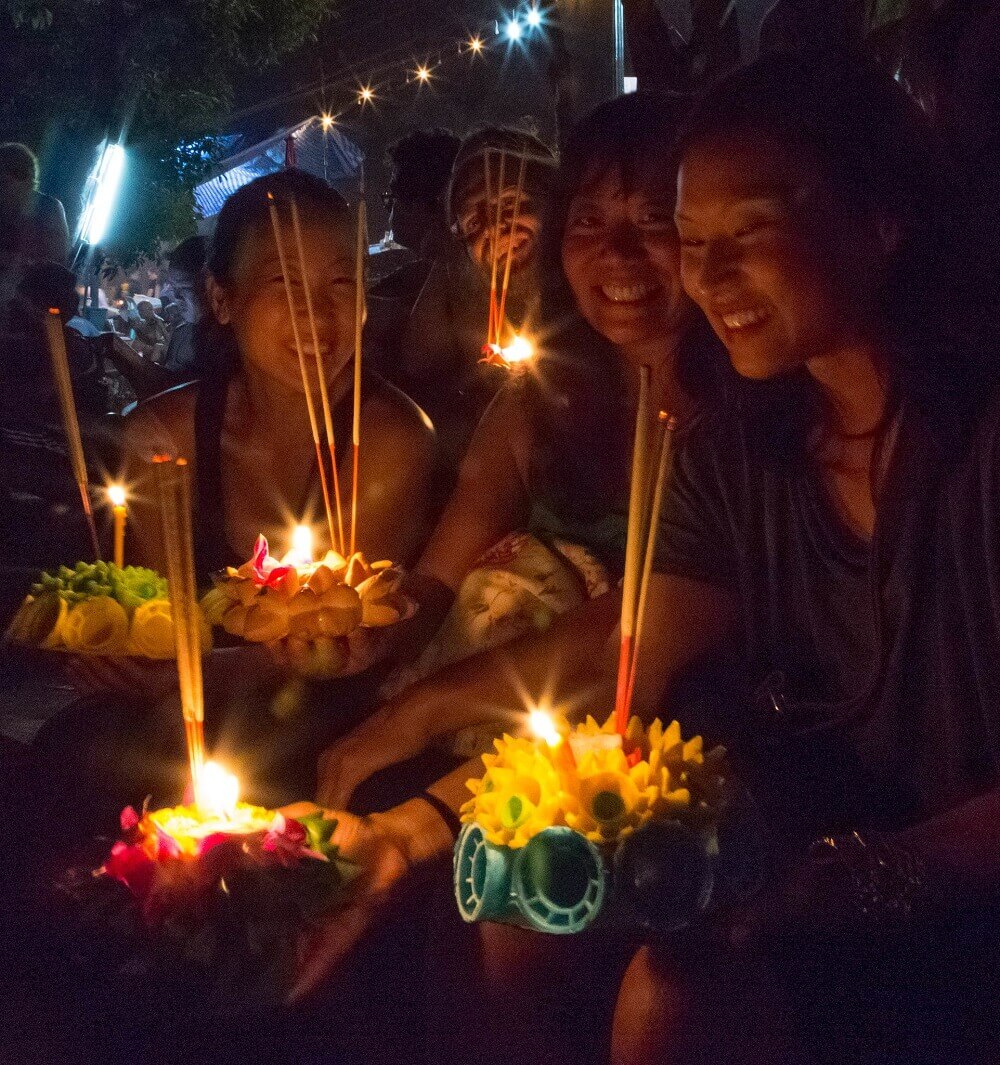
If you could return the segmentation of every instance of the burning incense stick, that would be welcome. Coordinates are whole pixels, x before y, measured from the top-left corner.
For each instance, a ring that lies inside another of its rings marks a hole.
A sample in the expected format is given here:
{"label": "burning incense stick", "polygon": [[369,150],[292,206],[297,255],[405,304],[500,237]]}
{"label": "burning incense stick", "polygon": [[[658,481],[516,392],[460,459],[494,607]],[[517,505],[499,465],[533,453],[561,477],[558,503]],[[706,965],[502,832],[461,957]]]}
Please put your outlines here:
{"label": "burning incense stick", "polygon": [[623,735],[627,726],[627,707],[628,685],[632,662],[637,596],[642,560],[641,555],[642,521],[646,495],[646,470],[648,429],[647,408],[650,377],[649,367],[644,365],[640,367],[638,404],[633,453],[621,616],[621,643],[616,698],[616,724],[618,732]]}
{"label": "burning incense stick", "polygon": [[341,498],[336,452],[336,444],[327,384],[326,365],[320,349],[302,237],[299,210],[293,195],[290,200],[293,227],[302,280],[319,385],[326,438],[330,456],[339,542],[333,540],[333,530],[331,525],[331,543],[344,555],[345,545]]}
{"label": "burning incense stick", "polygon": [[499,259],[499,249],[500,227],[502,218],[503,193],[505,176],[506,158],[507,154],[505,150],[501,150],[497,192],[497,204],[494,223],[490,245],[491,267],[490,302],[492,324],[487,340],[488,345],[495,344],[499,346],[501,341],[499,316],[497,302],[497,278]]}
{"label": "burning incense stick", "polygon": [[184,459],[174,461],[164,455],[154,459],[159,499],[162,536],[175,637],[181,703],[192,783],[196,804],[201,798],[201,772],[204,762],[204,743],[203,734],[204,702],[201,663],[200,619],[195,586],[189,466]]}
{"label": "burning incense stick", "polygon": [[294,341],[297,353],[311,431],[313,438],[331,545],[336,543],[335,532],[327,479],[314,403],[310,378],[299,331],[295,301],[288,270],[279,216],[274,194],[268,191],[267,195],[270,217],[286,294]]}
{"label": "burning incense stick", "polygon": [[514,252],[514,244],[524,185],[527,161],[527,155],[522,153],[520,157],[520,163],[510,226],[510,232],[498,313],[497,318],[497,343],[502,347],[503,330],[506,323],[506,305]]}
{"label": "burning incense stick", "polygon": [[101,552],[91,502],[85,461],[60,312],[57,308],[50,308],[44,320],[54,382],[56,386],[73,474],[78,486],[95,558],[100,560]]}

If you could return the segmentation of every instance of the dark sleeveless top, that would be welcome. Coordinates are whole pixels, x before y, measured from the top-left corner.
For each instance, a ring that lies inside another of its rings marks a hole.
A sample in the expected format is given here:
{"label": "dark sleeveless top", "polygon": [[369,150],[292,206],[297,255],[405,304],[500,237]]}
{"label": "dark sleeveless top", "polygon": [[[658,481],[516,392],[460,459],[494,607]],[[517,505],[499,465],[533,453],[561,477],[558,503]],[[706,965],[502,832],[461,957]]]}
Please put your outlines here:
{"label": "dark sleeveless top", "polygon": [[[199,381],[193,426],[195,430],[196,511],[194,519],[196,573],[200,584],[208,583],[211,574],[231,565],[238,566],[247,560],[237,556],[228,542],[225,529],[222,458],[222,433],[231,375],[219,374],[216,378]],[[353,393],[349,390],[332,413],[335,437],[342,447],[351,439],[353,407]],[[306,499],[292,501],[297,508],[293,513],[323,512],[318,471],[314,458]],[[364,370],[362,380],[363,403],[388,387],[379,377]]]}

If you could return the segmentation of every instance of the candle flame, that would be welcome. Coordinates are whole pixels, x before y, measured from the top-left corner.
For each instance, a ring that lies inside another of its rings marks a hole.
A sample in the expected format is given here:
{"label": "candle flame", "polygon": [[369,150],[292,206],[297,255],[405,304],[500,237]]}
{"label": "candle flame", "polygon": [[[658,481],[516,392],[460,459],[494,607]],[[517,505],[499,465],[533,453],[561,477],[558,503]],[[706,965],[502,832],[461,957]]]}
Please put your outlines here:
{"label": "candle flame", "polygon": [[537,708],[529,712],[529,726],[534,735],[543,740],[548,746],[555,748],[562,742],[562,738],[551,715],[545,711]]}
{"label": "candle flame", "polygon": [[509,345],[501,349],[501,354],[505,361],[511,364],[526,362],[534,356],[534,347],[528,339],[520,335],[515,335]]}
{"label": "candle flame", "polygon": [[225,819],[230,819],[235,815],[239,797],[239,782],[236,776],[230,773],[217,762],[211,761],[204,765],[201,771],[199,785],[200,796],[199,807],[203,813]]}
{"label": "candle flame", "polygon": [[307,564],[313,561],[313,534],[311,528],[306,525],[296,525],[292,534],[292,551],[293,561],[299,564]]}
{"label": "candle flame", "polygon": [[124,506],[126,502],[126,493],[124,487],[120,485],[112,485],[108,487],[108,496],[110,501],[113,506]]}

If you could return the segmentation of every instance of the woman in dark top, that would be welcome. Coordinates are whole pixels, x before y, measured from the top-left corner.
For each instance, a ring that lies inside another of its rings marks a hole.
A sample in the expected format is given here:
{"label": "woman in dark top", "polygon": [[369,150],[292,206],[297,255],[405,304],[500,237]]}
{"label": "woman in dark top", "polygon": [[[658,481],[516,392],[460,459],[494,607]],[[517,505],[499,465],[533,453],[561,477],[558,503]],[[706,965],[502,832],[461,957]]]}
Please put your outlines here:
{"label": "woman in dark top", "polygon": [[[423,603],[416,620],[428,640],[444,618],[466,576],[485,552],[512,532],[526,529],[546,543],[560,537],[590,549],[618,579],[624,558],[631,442],[638,401],[639,366],[651,367],[650,420],[665,407],[687,422],[712,391],[720,360],[703,331],[692,327],[692,308],[679,287],[669,156],[682,102],[638,93],[603,105],[580,126],[566,146],[542,240],[543,278],[542,302],[548,324],[538,365],[513,375],[489,408],[477,430],[451,500],[412,576],[411,586]],[[356,785],[371,773],[416,754],[436,736],[472,723],[478,715],[473,700],[463,706],[443,694],[434,677],[411,687],[325,755],[319,797],[331,806],[345,803]],[[461,665],[466,674],[489,668],[488,654]],[[615,609],[613,593],[602,608],[610,622]]]}
{"label": "woman in dark top", "polygon": [[[776,875],[747,911],[693,932],[685,950],[640,949],[630,966],[618,998],[612,1058],[616,1062],[695,1061],[979,1062],[996,1060],[996,922],[990,917],[1000,879],[1000,541],[1000,416],[992,366],[948,327],[961,274],[944,269],[946,207],[921,125],[896,84],[863,63],[772,56],[726,80],[703,102],[682,145],[677,207],[684,285],[718,334],[745,383],[736,413],[696,427],[680,448],[666,508],[637,690],[640,708],[669,707],[682,674],[725,646],[742,645],[745,669],[761,686],[761,711],[714,722],[755,786],[776,837]],[[302,980],[313,985],[399,890],[406,872],[451,849],[450,829],[431,803],[414,800],[376,819],[340,822],[349,852],[373,858],[376,889],[355,905],[350,935],[332,929]],[[559,1051],[567,1026],[554,1006],[520,1042]],[[545,989],[511,963],[504,1001],[529,1003]],[[431,795],[458,810],[471,764],[433,785]]]}

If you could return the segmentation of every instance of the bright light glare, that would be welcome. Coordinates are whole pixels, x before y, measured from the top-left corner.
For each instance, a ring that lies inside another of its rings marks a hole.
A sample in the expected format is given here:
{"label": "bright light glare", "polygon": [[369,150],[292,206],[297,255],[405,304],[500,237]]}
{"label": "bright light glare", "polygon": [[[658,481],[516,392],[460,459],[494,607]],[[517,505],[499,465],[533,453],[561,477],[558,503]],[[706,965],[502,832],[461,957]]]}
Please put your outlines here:
{"label": "bright light glare", "polygon": [[369,86],[364,86],[360,89],[358,98],[360,103],[364,104],[372,102],[374,98],[374,90]]}
{"label": "bright light glare", "polygon": [[321,124],[324,131],[331,129],[335,122],[334,116],[325,112],[321,117]]}
{"label": "bright light glare", "polygon": [[534,348],[531,342],[526,338],[519,335],[515,335],[510,344],[502,349],[501,353],[505,361],[509,363],[520,363],[530,360],[534,355]]}
{"label": "bright light glare", "polygon": [[88,181],[91,190],[89,199],[82,214],[80,226],[80,237],[85,243],[96,244],[102,240],[106,233],[125,169],[126,155],[124,148],[119,144],[109,144],[105,148]]}
{"label": "bright light glare", "polygon": [[561,743],[562,738],[551,715],[543,710],[537,708],[529,711],[529,726],[533,734],[551,747],[556,747]]}
{"label": "bright light glare", "polygon": [[311,528],[306,525],[296,525],[292,534],[292,554],[296,562],[302,564],[311,563],[313,556],[313,534]]}
{"label": "bright light glare", "polygon": [[225,819],[231,818],[235,814],[239,796],[239,783],[237,778],[216,762],[210,761],[202,767],[199,780],[201,799],[199,805],[203,813]]}
{"label": "bright light glare", "polygon": [[479,36],[475,36],[470,39],[469,45],[469,49],[473,52],[478,54],[483,50],[483,41]]}
{"label": "bright light glare", "polygon": [[520,22],[516,19],[510,19],[505,26],[505,31],[506,35],[510,41],[519,41],[523,33],[523,28]]}
{"label": "bright light glare", "polygon": [[415,73],[418,80],[425,83],[430,79],[430,69],[425,65],[422,66],[418,67]]}
{"label": "bright light glare", "polygon": [[108,497],[113,506],[124,506],[126,502],[126,493],[124,487],[120,485],[112,485],[108,487]]}
{"label": "bright light glare", "polygon": [[536,28],[540,26],[542,21],[542,17],[541,13],[537,7],[530,7],[526,16],[526,21],[529,27]]}

